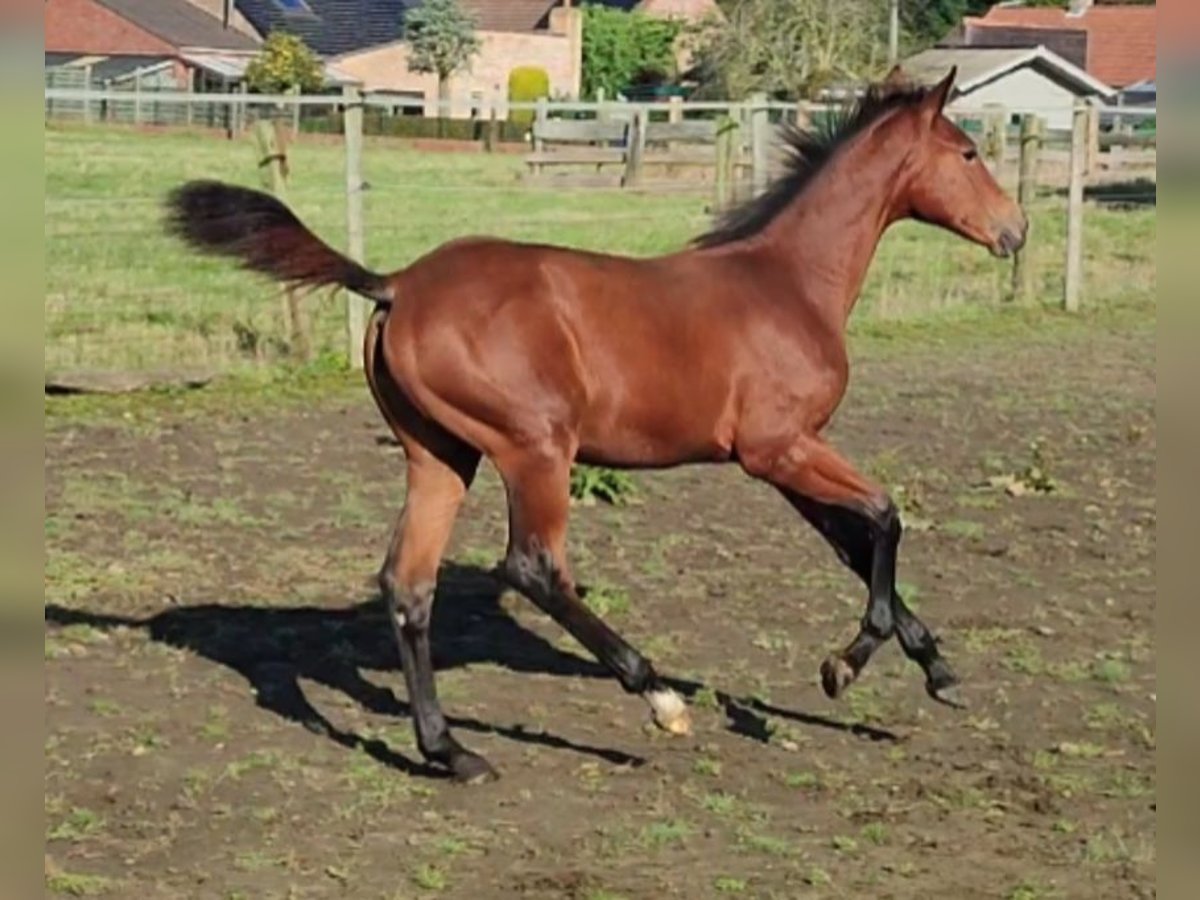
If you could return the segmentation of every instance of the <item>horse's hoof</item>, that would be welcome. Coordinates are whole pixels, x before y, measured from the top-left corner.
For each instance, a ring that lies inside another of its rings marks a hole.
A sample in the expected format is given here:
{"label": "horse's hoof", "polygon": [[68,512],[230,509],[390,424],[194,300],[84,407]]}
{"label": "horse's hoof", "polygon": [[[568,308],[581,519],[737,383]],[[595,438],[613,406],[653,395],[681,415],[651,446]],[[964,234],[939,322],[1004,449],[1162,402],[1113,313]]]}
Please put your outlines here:
{"label": "horse's hoof", "polygon": [[692,731],[690,712],[682,699],[671,689],[650,692],[646,695],[653,712],[653,722],[662,730],[675,736],[689,736]]}
{"label": "horse's hoof", "polygon": [[967,705],[961,694],[957,681],[941,685],[927,684],[927,691],[930,697],[940,703],[956,709],[966,709]]}
{"label": "horse's hoof", "polygon": [[856,678],[856,672],[843,658],[835,654],[828,657],[821,664],[820,671],[822,687],[827,696],[831,699],[837,699]]}
{"label": "horse's hoof", "polygon": [[468,751],[464,751],[455,755],[450,762],[451,776],[456,783],[469,785],[479,784],[498,779],[499,775],[483,757]]}

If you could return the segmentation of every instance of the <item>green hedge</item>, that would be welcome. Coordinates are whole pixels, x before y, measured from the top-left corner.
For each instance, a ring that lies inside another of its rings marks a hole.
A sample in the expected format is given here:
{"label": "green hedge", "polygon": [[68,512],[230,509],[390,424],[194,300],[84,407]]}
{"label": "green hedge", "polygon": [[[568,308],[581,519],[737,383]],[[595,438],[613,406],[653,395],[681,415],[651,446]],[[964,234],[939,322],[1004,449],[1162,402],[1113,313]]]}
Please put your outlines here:
{"label": "green hedge", "polygon": [[[519,66],[510,71],[508,82],[508,98],[510,102],[534,102],[549,95],[550,85],[548,73],[542,68],[530,66]],[[535,117],[535,111],[531,109],[514,109],[509,112],[510,121],[524,128],[529,128]]]}
{"label": "green hedge", "polygon": [[[391,116],[381,109],[367,109],[364,113],[364,134],[369,135],[411,138],[443,138],[453,140],[485,140],[490,122],[480,119],[448,119],[443,122],[440,132],[438,119],[416,116]],[[310,133],[341,133],[343,129],[343,117],[341,113],[329,113],[302,117],[300,125],[300,131]],[[523,142],[527,128],[516,123],[501,120],[497,123],[500,141],[505,142]]]}

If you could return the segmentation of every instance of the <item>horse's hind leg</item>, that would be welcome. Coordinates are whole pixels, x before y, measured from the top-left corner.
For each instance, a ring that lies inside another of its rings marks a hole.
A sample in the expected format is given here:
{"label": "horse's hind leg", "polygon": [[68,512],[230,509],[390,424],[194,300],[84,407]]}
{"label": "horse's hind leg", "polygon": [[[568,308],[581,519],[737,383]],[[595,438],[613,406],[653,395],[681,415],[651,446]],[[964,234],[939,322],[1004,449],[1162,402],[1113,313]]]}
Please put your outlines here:
{"label": "horse's hind leg", "polygon": [[493,777],[495,773],[483,758],[463,748],[450,732],[437,697],[431,657],[429,629],[439,564],[449,539],[457,512],[478,468],[480,453],[419,415],[392,380],[376,350],[383,314],[377,313],[369,322],[365,361],[370,388],[381,411],[404,448],[407,459],[407,495],[378,579],[395,630],[419,748],[426,759],[448,767],[457,780],[471,782]]}
{"label": "horse's hind leg", "polygon": [[565,547],[569,502],[570,454],[522,452],[516,456],[496,460],[508,492],[510,527],[509,543],[504,568],[505,579],[560,624],[616,676],[627,692],[641,694],[650,704],[656,724],[672,734],[690,733],[690,718],[685,704],[674,691],[662,684],[650,662],[590,610],[579,598],[567,566]]}
{"label": "horse's hind leg", "polygon": [[380,577],[380,585],[396,633],[419,749],[427,760],[446,766],[458,781],[475,782],[495,775],[485,759],[465,749],[451,734],[438,701],[431,658],[429,629],[438,568],[458,511],[479,459],[473,450],[454,461],[443,460],[405,434],[402,438],[408,453],[408,492]]}
{"label": "horse's hind leg", "polygon": [[821,441],[812,438],[776,462],[766,476],[835,549],[842,561],[864,581],[868,588],[868,606],[857,635],[844,650],[827,658],[821,667],[822,685],[829,697],[836,697],[856,678],[880,645],[896,633],[906,655],[923,668],[928,693],[936,699],[956,706],[955,687],[959,681],[940,654],[934,636],[903,601],[895,587],[896,558],[902,529],[898,512],[887,494],[857,473],[852,466]]}

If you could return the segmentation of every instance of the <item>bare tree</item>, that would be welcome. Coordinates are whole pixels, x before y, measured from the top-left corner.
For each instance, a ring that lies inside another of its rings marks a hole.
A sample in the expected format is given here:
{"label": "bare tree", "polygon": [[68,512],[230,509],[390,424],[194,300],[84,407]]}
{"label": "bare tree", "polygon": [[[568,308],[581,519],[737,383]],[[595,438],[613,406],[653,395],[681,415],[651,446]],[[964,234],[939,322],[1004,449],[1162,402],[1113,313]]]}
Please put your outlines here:
{"label": "bare tree", "polygon": [[739,98],[758,90],[791,97],[809,97],[837,81],[855,81],[877,74],[886,63],[887,0],[737,0],[729,7],[727,28],[706,30],[698,41],[697,56],[705,94]]}

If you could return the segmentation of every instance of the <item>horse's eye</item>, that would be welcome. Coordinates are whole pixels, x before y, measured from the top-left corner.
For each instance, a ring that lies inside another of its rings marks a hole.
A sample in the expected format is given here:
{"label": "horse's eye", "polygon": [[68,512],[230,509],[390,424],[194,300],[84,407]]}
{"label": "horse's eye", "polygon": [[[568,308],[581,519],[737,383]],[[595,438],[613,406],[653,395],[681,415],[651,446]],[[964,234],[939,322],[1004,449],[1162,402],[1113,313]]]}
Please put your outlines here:
{"label": "horse's eye", "polygon": [[963,158],[968,162],[974,161],[978,156],[978,151],[974,146],[963,151]]}

